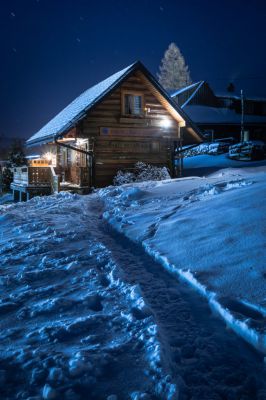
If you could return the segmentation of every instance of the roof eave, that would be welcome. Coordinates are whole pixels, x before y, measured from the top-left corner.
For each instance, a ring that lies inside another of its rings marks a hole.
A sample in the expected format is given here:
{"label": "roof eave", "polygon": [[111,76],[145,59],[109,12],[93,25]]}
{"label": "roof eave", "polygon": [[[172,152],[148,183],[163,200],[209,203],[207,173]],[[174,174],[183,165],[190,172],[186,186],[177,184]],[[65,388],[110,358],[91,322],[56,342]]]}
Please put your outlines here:
{"label": "roof eave", "polygon": [[33,140],[28,139],[25,144],[26,144],[27,149],[28,148],[40,145],[49,143],[54,141],[54,135],[48,135],[50,136],[45,136],[42,140],[41,138]]}
{"label": "roof eave", "polygon": [[203,81],[197,81],[199,82],[195,82],[195,83],[179,89],[175,91],[175,92],[170,95],[171,98],[173,98],[179,95],[180,94],[182,94],[187,91],[195,87],[196,87],[201,84],[205,82]]}

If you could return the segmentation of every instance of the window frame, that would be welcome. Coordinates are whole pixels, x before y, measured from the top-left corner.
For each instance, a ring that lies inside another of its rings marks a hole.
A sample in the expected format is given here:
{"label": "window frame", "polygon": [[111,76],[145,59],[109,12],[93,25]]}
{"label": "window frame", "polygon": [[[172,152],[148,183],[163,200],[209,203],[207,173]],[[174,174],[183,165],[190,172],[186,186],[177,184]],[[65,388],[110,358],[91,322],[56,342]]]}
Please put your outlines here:
{"label": "window frame", "polygon": [[[145,117],[144,116],[144,111],[145,107],[144,100],[144,94],[141,92],[136,91],[132,90],[123,90],[121,93],[121,115],[128,117],[139,118]],[[125,106],[126,105],[125,98],[126,95],[132,95],[137,97],[141,97],[141,109],[139,114],[132,114],[126,113]]]}

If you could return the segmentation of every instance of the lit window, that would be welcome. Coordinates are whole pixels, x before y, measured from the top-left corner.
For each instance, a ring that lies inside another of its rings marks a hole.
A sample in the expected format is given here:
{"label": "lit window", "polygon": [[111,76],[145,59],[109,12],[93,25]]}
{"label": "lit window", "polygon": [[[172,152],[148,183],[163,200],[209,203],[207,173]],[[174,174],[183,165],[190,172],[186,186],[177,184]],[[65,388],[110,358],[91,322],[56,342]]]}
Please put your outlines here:
{"label": "lit window", "polygon": [[140,115],[142,114],[143,104],[143,100],[141,95],[129,94],[125,94],[124,97],[124,113],[128,115]]}

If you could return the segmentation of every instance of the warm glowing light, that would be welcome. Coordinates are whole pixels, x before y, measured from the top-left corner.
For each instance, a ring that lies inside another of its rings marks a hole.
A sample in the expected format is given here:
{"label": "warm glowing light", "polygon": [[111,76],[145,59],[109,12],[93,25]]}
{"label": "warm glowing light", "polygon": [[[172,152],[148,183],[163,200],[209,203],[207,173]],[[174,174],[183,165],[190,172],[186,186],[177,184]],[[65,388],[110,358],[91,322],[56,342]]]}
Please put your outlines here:
{"label": "warm glowing light", "polygon": [[76,140],[76,144],[79,145],[81,145],[87,143],[87,140],[86,139],[78,138]]}
{"label": "warm glowing light", "polygon": [[65,138],[61,139],[57,139],[57,142],[61,143],[68,142],[74,142],[75,140],[75,138]]}
{"label": "warm glowing light", "polygon": [[51,152],[46,152],[48,153],[45,153],[43,157],[48,161],[50,162],[50,160],[51,162],[53,157]]}
{"label": "warm glowing light", "polygon": [[160,123],[161,127],[164,128],[169,128],[172,124],[170,119],[166,118],[164,119],[162,119]]}

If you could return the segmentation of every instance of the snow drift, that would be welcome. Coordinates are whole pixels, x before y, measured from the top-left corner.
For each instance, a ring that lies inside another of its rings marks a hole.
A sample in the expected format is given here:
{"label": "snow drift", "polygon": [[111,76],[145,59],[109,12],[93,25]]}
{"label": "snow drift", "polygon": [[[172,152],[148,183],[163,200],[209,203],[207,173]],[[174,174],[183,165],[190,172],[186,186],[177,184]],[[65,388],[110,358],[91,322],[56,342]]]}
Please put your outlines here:
{"label": "snow drift", "polygon": [[[170,181],[142,183],[131,186],[126,185],[117,192],[112,187],[102,190],[100,194],[105,201],[106,207],[105,218],[119,231],[125,234],[129,239],[142,244],[146,251],[162,264],[166,268],[177,274],[194,286],[209,300],[210,304],[231,328],[259,350],[266,353],[266,309],[265,242],[266,208],[263,193],[266,193],[265,167],[248,170],[223,170],[206,178],[187,178]],[[134,190],[134,202],[130,201],[129,195]]]}

